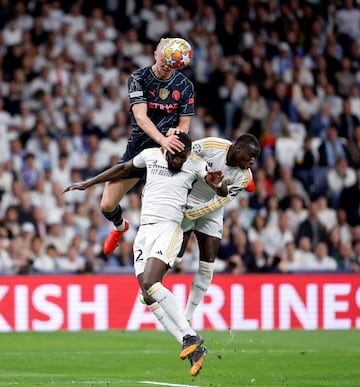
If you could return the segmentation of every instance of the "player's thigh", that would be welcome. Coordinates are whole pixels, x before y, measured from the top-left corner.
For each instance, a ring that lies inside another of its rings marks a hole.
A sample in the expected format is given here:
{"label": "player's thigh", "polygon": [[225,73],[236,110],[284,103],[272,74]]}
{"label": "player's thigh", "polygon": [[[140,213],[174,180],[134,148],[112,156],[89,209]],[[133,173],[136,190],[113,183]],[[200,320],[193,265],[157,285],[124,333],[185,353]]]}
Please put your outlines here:
{"label": "player's thigh", "polygon": [[100,205],[102,209],[106,211],[106,210],[110,211],[114,209],[114,208],[120,201],[124,196],[139,180],[137,177],[132,179],[126,179],[114,182],[106,182],[104,190],[102,196]]}
{"label": "player's thigh", "polygon": [[201,233],[202,232],[195,231],[196,236],[198,243],[199,249],[200,261],[209,262],[214,262],[216,258],[220,245],[221,240],[220,238]]}
{"label": "player's thigh", "polygon": [[183,232],[179,224],[172,222],[162,222],[157,224],[147,225],[142,225],[139,229],[133,245],[134,255],[134,267],[136,276],[144,272],[147,262],[149,258],[157,258],[168,266],[173,267],[175,261],[183,240]]}
{"label": "player's thigh", "polygon": [[197,219],[194,230],[196,235],[199,247],[200,259],[202,261],[210,262],[214,262],[219,248],[222,236],[223,230],[223,217],[222,213],[212,213],[207,216],[203,217]]}

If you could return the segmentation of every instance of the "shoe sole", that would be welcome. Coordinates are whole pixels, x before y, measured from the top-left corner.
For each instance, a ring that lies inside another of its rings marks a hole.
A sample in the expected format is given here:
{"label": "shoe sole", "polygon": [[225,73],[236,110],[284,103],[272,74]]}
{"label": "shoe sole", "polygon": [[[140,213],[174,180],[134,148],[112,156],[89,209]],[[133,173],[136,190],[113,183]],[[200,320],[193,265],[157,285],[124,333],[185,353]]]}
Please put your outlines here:
{"label": "shoe sole", "polygon": [[180,359],[184,360],[185,359],[190,355],[196,351],[203,342],[203,340],[202,340],[197,343],[193,344],[186,348],[181,351],[180,355]]}
{"label": "shoe sole", "polygon": [[193,377],[197,376],[201,369],[202,369],[202,365],[205,358],[205,354],[203,354],[193,365],[190,370],[190,376],[194,376]]}

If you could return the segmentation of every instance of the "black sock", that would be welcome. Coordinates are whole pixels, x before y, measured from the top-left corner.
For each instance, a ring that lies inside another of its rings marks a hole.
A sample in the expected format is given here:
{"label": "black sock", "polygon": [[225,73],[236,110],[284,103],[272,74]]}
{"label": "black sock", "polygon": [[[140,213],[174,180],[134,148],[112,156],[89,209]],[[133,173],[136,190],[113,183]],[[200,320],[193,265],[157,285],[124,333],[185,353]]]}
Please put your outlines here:
{"label": "black sock", "polygon": [[105,218],[112,222],[116,227],[120,226],[123,222],[122,213],[122,209],[120,205],[117,205],[117,206],[114,211],[110,212],[102,212]]}

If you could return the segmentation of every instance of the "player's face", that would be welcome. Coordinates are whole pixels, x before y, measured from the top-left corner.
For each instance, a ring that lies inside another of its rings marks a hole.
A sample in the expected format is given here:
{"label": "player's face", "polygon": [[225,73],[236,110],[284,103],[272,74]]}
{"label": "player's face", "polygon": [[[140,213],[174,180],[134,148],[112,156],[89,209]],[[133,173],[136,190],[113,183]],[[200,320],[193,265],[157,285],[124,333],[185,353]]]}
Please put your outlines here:
{"label": "player's face", "polygon": [[242,169],[247,169],[251,167],[255,162],[258,156],[258,154],[256,150],[252,147],[242,148],[244,147],[235,146],[230,158],[228,161],[229,166],[238,167]]}
{"label": "player's face", "polygon": [[157,51],[156,50],[154,55],[155,59],[155,63],[153,67],[153,70],[156,76],[161,79],[167,79],[171,77],[174,71],[174,69],[166,64],[165,59],[161,53]]}
{"label": "player's face", "polygon": [[176,173],[180,172],[181,169],[183,165],[187,159],[190,153],[190,149],[184,149],[183,151],[172,154],[169,152],[166,153],[167,160],[168,162],[168,166],[169,170]]}

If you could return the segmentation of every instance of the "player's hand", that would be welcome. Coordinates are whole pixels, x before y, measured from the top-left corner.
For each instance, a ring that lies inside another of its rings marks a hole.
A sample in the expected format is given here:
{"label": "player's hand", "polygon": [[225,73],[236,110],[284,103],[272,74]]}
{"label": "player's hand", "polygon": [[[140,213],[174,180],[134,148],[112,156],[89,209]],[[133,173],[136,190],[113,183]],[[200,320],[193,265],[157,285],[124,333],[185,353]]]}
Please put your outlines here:
{"label": "player's hand", "polygon": [[179,139],[177,135],[173,134],[163,138],[160,142],[160,145],[166,149],[172,154],[174,154],[176,152],[180,152],[184,150],[185,146]]}
{"label": "player's hand", "polygon": [[178,127],[174,128],[170,128],[166,134],[166,137],[173,135],[179,134],[181,132],[188,133],[188,131],[185,131]]}
{"label": "player's hand", "polygon": [[224,176],[222,171],[220,170],[214,170],[212,171],[208,171],[207,176],[207,182],[212,184],[215,186],[219,185],[222,181]]}
{"label": "player's hand", "polygon": [[64,193],[75,190],[85,190],[89,187],[88,186],[86,182],[78,182],[76,183],[75,183],[66,187],[61,193],[63,194]]}

